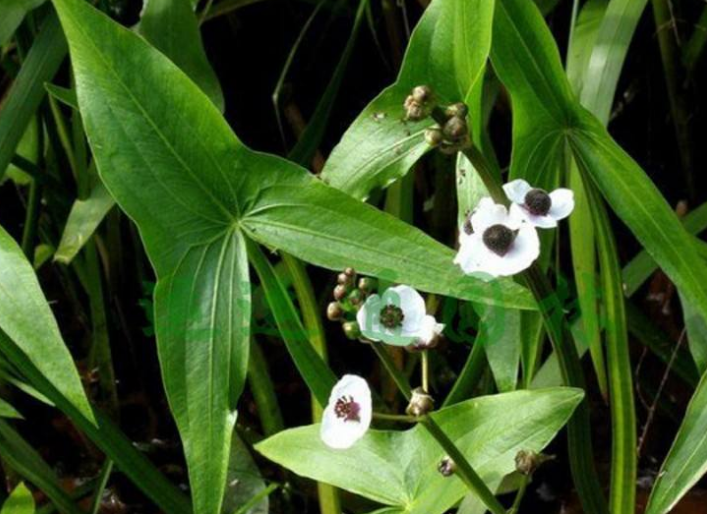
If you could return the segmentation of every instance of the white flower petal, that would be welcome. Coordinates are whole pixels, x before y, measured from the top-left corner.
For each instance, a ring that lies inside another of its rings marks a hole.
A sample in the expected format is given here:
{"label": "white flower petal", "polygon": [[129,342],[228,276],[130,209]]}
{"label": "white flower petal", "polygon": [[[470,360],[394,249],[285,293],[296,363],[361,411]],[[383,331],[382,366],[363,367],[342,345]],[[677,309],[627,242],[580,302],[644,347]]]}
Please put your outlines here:
{"label": "white flower petal", "polygon": [[[364,379],[355,375],[345,375],[333,388],[330,397],[329,402],[323,413],[322,422],[320,429],[320,436],[323,442],[328,446],[335,449],[344,449],[349,448],[365,434],[370,426],[372,415],[372,404],[370,388]],[[336,402],[341,398],[350,399],[358,405],[358,419],[354,420],[338,417],[335,411]]]}
{"label": "white flower petal", "polygon": [[566,218],[573,210],[575,204],[573,190],[561,188],[553,191],[549,195],[552,201],[550,210],[549,210],[548,215],[557,221]]}
{"label": "white flower petal", "polygon": [[552,228],[557,227],[557,222],[554,218],[549,215],[543,216],[534,215],[528,212],[526,213],[527,221],[532,225],[539,228]]}
{"label": "white flower petal", "polygon": [[522,179],[517,179],[503,185],[503,188],[506,194],[511,201],[512,202],[521,205],[525,204],[525,197],[532,188],[529,183]]}
{"label": "white flower petal", "polygon": [[381,329],[380,322],[380,311],[384,304],[380,296],[376,294],[371,294],[366,300],[364,304],[359,310],[356,315],[357,322],[363,335],[369,339],[375,341],[380,341],[380,335]]}
{"label": "white flower petal", "polygon": [[529,221],[529,212],[523,207],[517,204],[513,203],[510,206],[508,218],[507,219],[505,225],[514,230],[518,229],[525,223]]}
{"label": "white flower petal", "polygon": [[496,224],[503,224],[507,222],[508,214],[506,207],[500,204],[495,204],[491,198],[485,197],[480,200],[471,217],[471,222],[474,233],[481,233],[487,228]]}
{"label": "white flower petal", "polygon": [[495,267],[494,271],[497,276],[509,276],[514,275],[526,269],[538,258],[540,251],[540,244],[539,237],[535,228],[529,225],[524,225],[519,231],[509,251],[495,263]]}
{"label": "white flower petal", "polygon": [[479,233],[473,233],[462,243],[458,252],[453,262],[461,267],[465,274],[470,274],[479,270],[480,263],[486,255],[487,250],[482,240],[482,235]]}
{"label": "white flower petal", "polygon": [[426,315],[421,324],[420,329],[416,335],[416,339],[426,344],[430,342],[444,330],[445,325],[437,322],[433,315]]}
{"label": "white flower petal", "polygon": [[402,310],[404,315],[402,329],[397,331],[399,335],[407,336],[415,334],[419,329],[426,313],[426,308],[424,298],[413,288],[406,285],[400,285],[389,288],[383,295],[386,304],[392,304],[397,306]]}

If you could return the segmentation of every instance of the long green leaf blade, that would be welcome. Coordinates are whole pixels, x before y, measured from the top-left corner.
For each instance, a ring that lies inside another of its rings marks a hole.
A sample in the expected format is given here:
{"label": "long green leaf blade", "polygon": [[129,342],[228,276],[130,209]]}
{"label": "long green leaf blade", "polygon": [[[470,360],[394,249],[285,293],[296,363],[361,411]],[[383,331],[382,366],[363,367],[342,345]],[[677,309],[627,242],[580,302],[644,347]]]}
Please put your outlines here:
{"label": "long green leaf blade", "polygon": [[27,261],[21,249],[8,233],[0,226],[0,328],[13,342],[2,341],[6,344],[13,344],[26,355],[70,402],[88,419],[92,419],[92,411],[82,385],[80,378],[70,354],[63,341],[56,322],[42,291],[31,264]]}

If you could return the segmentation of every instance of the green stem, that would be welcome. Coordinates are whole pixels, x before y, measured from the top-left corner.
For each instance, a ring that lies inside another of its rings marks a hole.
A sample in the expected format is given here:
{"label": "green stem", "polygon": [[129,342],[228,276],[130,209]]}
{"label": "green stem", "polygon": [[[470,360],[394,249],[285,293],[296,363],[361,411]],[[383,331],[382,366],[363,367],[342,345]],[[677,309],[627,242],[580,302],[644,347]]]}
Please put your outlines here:
{"label": "green stem", "polygon": [[248,363],[248,383],[256,405],[263,432],[267,437],[284,430],[284,423],[279,405],[276,397],[274,385],[271,379],[267,364],[261,348],[257,341],[253,337],[250,349],[250,357]]}
{"label": "green stem", "polygon": [[106,487],[113,469],[113,462],[110,458],[106,458],[99,475],[98,482],[95,492],[91,510],[91,514],[98,514],[100,510],[104,491]]}
{"label": "green stem", "polygon": [[479,476],[455,444],[429,415],[420,418],[420,422],[437,441],[456,465],[456,470],[455,474],[464,482],[468,489],[478,496],[490,511],[494,514],[507,514],[505,509]]}
{"label": "green stem", "polygon": [[41,207],[42,187],[40,183],[35,179],[33,179],[30,186],[29,196],[21,245],[23,252],[30,262],[34,262],[34,251],[38,227],[40,207]]}
{"label": "green stem", "polygon": [[421,358],[421,376],[422,388],[424,391],[429,393],[430,389],[429,388],[429,359],[428,350],[423,350]]}
{"label": "green stem", "polygon": [[688,42],[685,46],[683,52],[683,63],[690,74],[694,69],[695,65],[699,59],[705,47],[705,43],[707,43],[707,6],[706,4],[699,19],[694,28],[693,33]]}
{"label": "green stem", "polygon": [[516,494],[512,507],[508,510],[508,514],[516,514],[518,513],[530,479],[529,475],[521,475],[521,481],[520,486]]}
{"label": "green stem", "polygon": [[[419,423],[436,439],[438,443],[455,463],[457,467],[456,473],[474,495],[475,493],[493,514],[505,514],[505,510],[468,461],[455,444],[429,415],[418,418]],[[372,347],[406,399],[411,399],[412,390],[406,378],[394,363],[382,344],[375,342],[371,342]]]}

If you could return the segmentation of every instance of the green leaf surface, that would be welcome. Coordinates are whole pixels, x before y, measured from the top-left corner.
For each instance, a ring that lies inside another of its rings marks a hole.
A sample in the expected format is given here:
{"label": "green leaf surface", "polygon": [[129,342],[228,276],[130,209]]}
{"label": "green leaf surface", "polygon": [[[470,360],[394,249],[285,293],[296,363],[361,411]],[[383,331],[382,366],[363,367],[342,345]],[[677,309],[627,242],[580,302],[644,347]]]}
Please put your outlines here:
{"label": "green leaf surface", "polygon": [[34,499],[31,492],[23,483],[19,483],[14,489],[0,509],[0,514],[34,514],[35,510],[35,506]]}
{"label": "green leaf surface", "polygon": [[4,418],[15,419],[23,419],[23,416],[8,402],[0,397],[0,417]]}
{"label": "green leaf surface", "polygon": [[72,206],[62,236],[59,246],[54,256],[54,260],[68,265],[90,239],[97,228],[115,204],[115,202],[102,182],[98,182],[85,200],[76,200]]}
{"label": "green leaf surface", "polygon": [[533,310],[534,302],[527,290],[509,280],[495,280],[487,283],[471,276],[466,276],[453,264],[454,252],[417,229],[401,221],[328,186],[297,168],[280,161],[278,175],[266,183],[258,194],[241,224],[252,239],[271,247],[281,249],[307,262],[338,271],[350,265],[362,274],[374,276],[391,282],[404,283],[421,290],[494,305]]}
{"label": "green leaf surface", "polygon": [[[568,221],[575,283],[582,320],[583,334],[589,347],[598,385],[603,396],[608,398],[608,388],[605,362],[600,329],[597,283],[597,267],[595,230],[586,187],[574,161],[570,162],[567,180],[568,186],[574,191],[575,207]],[[606,0],[592,0],[584,5],[578,16],[571,38],[567,61],[567,78],[576,94],[580,93],[585,80],[594,80],[586,75],[586,70],[607,5]]]}
{"label": "green leaf surface", "polygon": [[646,510],[646,514],[665,514],[671,511],[675,505],[707,471],[707,404],[707,374],[704,374],[688,406],[687,411],[671,448],[662,466],[652,490]]}
{"label": "green leaf surface", "polygon": [[[370,430],[353,448],[346,450],[333,450],[324,445],[319,438],[319,425],[312,425],[282,432],[256,445],[256,449],[266,457],[300,475],[326,482],[390,507],[382,512],[416,514],[441,514],[458,502],[469,491],[459,478],[443,478],[435,468],[445,452],[421,425],[403,432]],[[461,450],[486,483],[493,483],[515,469],[514,457],[520,449],[539,451],[550,442],[583,397],[583,393],[577,389],[558,388],[534,392],[522,391],[473,399],[442,410],[433,414],[434,419]]]}
{"label": "green leaf surface", "polygon": [[[642,286],[659,267],[654,258],[645,250],[641,250],[624,268],[622,274],[625,294],[630,297]],[[685,229],[691,234],[696,235],[707,229],[707,202],[690,212],[681,220]]]}
{"label": "green leaf surface", "polygon": [[207,95],[218,109],[223,112],[225,108],[223,94],[217,77],[208,60],[202,41],[197,18],[190,0],[146,0],[137,30],[149,42],[168,57],[188,75]]}
{"label": "green leaf surface", "polygon": [[413,122],[404,121],[403,102],[414,86],[429,85],[442,102],[465,101],[476,81],[482,76],[491,43],[491,26],[494,2],[490,0],[447,0],[432,2],[413,32],[397,82],[386,89],[364,109],[347,131],[329,158],[321,177],[333,186],[359,199],[365,199],[373,189],[385,187],[407,173],[410,167],[430,148],[424,140],[424,129],[433,124],[428,120]]}
{"label": "green leaf surface", "polygon": [[21,249],[8,233],[0,226],[0,330],[6,334],[13,343],[3,339],[2,344],[13,344],[27,356],[56,388],[88,419],[92,419],[93,415],[71,355],[64,344],[55,319],[42,291],[32,266],[25,257]]}
{"label": "green leaf surface", "polygon": [[27,13],[41,5],[46,0],[3,0],[0,4],[0,46],[4,45],[12,36],[17,28],[23,20]]}
{"label": "green leaf surface", "polygon": [[690,303],[683,298],[680,293],[680,297],[688,342],[691,353],[701,375],[707,370],[707,323],[706,318],[695,311]]}
{"label": "green leaf surface", "polygon": [[66,88],[50,83],[46,83],[45,88],[50,95],[65,105],[73,109],[78,110],[79,108],[75,90]]}
{"label": "green leaf surface", "polygon": [[50,13],[45,19],[37,36],[34,41],[18,75],[15,79],[3,102],[0,119],[0,183],[20,141],[45,94],[44,84],[52,79],[66,55],[66,43],[57,18],[54,13]]}

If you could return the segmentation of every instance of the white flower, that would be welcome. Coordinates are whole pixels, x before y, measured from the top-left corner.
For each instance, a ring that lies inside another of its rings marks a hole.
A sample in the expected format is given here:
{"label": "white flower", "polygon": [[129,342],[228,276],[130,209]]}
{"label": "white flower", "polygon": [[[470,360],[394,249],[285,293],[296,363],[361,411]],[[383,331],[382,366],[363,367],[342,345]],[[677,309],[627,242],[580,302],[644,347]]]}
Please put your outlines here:
{"label": "white flower", "polygon": [[323,413],[320,434],[322,441],[328,446],[335,449],[348,449],[365,434],[370,426],[372,415],[372,402],[370,388],[364,379],[355,375],[344,375],[333,388],[327,405]]}
{"label": "white flower", "polygon": [[388,289],[381,295],[374,294],[368,297],[366,301],[357,314],[357,321],[364,336],[372,341],[382,341],[388,344],[397,346],[420,345],[428,344],[443,331],[445,325],[437,323],[434,317],[426,314],[425,302],[421,295],[412,287],[405,285],[399,285]]}
{"label": "white flower", "polygon": [[566,218],[574,208],[574,193],[569,189],[560,188],[548,193],[541,189],[531,187],[525,180],[518,179],[505,184],[503,188],[511,202],[520,206],[527,218],[534,226],[542,228],[552,228],[557,226],[557,221]]}
{"label": "white flower", "polygon": [[510,210],[486,197],[481,200],[471,216],[471,233],[467,233],[463,228],[460,232],[460,248],[454,262],[459,265],[466,274],[477,273],[485,273],[495,277],[510,276],[526,269],[539,257],[540,244],[537,232],[533,225],[527,221],[525,216],[517,205],[512,204]]}

